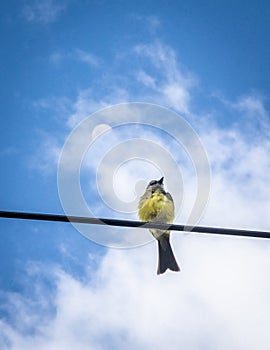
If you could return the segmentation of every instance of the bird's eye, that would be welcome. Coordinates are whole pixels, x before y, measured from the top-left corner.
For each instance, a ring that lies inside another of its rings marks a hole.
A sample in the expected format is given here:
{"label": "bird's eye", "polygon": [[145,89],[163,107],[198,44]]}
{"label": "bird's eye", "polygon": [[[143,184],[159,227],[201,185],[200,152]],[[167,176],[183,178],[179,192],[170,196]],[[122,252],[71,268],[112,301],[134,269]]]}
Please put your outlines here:
{"label": "bird's eye", "polygon": [[152,180],[149,184],[151,186],[157,184],[157,181],[156,180]]}

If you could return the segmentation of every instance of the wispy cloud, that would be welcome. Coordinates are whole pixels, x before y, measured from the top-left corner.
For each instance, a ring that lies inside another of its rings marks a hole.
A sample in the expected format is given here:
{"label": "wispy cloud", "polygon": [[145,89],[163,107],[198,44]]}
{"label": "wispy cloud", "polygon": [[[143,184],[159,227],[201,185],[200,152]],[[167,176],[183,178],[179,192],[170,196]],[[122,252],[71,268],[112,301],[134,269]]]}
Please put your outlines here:
{"label": "wispy cloud", "polygon": [[87,64],[91,66],[98,66],[100,63],[100,59],[92,53],[87,51],[76,48],[76,49],[73,50],[68,52],[58,51],[53,52],[49,57],[50,64],[51,63],[56,65],[60,64],[66,60],[68,60],[80,62]]}
{"label": "wispy cloud", "polygon": [[[197,84],[197,79],[179,64],[175,52],[169,47],[158,41],[148,45],[137,45],[116,59],[115,65],[110,68],[106,68],[107,79],[100,81],[100,88],[98,91],[91,88],[80,91],[73,106],[73,112],[68,121],[69,126],[73,126],[84,117],[100,109],[113,104],[134,101],[157,103],[173,109],[180,113],[187,114],[191,114],[190,105],[192,88]],[[134,54],[136,57],[136,63],[130,73],[123,75],[118,71],[119,65],[125,64],[134,58]],[[83,60],[87,60],[87,54],[83,51],[76,50],[77,59]],[[53,59],[58,60],[58,55]],[[95,56],[93,56],[93,61],[95,61]],[[92,61],[91,53],[90,59]]]}
{"label": "wispy cloud", "polygon": [[89,89],[81,90],[78,95],[76,100],[73,105],[72,110],[73,108],[73,113],[69,116],[67,122],[68,126],[72,128],[82,120],[91,114],[101,109],[114,104],[126,102],[130,99],[129,93],[124,89],[118,87],[114,87],[107,95],[101,96],[94,91],[93,89]]}
{"label": "wispy cloud", "polygon": [[[191,90],[197,82],[194,76],[185,69],[185,71],[179,64],[174,50],[158,41],[153,44],[147,45],[143,44],[135,46],[133,50],[136,55],[147,60],[152,64],[152,72],[146,72],[142,63],[142,67],[138,75],[138,80],[146,86],[152,89],[152,94],[156,93],[156,99],[160,101],[165,105],[174,109],[180,113],[188,114],[190,110]],[[154,84],[155,80],[159,83]]]}
{"label": "wispy cloud", "polygon": [[147,15],[137,14],[133,14],[129,17],[139,23],[140,23],[140,27],[142,25],[147,29],[149,30],[150,34],[156,34],[157,30],[160,28],[161,24],[161,22],[158,16],[154,15]]}
{"label": "wispy cloud", "polygon": [[95,56],[91,53],[84,51],[85,50],[76,49],[74,53],[75,59],[76,57],[79,61],[92,65],[98,65],[98,60],[96,56]]}
{"label": "wispy cloud", "polygon": [[27,1],[23,7],[22,13],[24,18],[29,22],[33,22],[45,24],[51,23],[56,21],[59,17],[66,9],[66,3],[54,0],[31,0]]}
{"label": "wispy cloud", "polygon": [[47,176],[55,173],[57,166],[63,143],[65,139],[68,128],[66,125],[66,118],[69,114],[71,109],[71,101],[65,97],[52,97],[48,98],[42,98],[33,102],[32,107],[36,115],[42,117],[49,115],[50,121],[56,123],[58,127],[54,132],[50,131],[50,132],[42,130],[36,130],[36,135],[38,136],[39,144],[28,158],[27,164],[31,171],[35,170]]}
{"label": "wispy cloud", "polygon": [[138,72],[137,77],[138,81],[140,82],[147,87],[149,87],[153,89],[156,89],[156,79],[148,74],[143,70],[142,70]]}
{"label": "wispy cloud", "polygon": [[49,62],[56,65],[62,62],[62,61],[65,57],[66,56],[62,53],[58,51],[51,53],[49,57]]}
{"label": "wispy cloud", "polygon": [[236,103],[232,105],[237,109],[242,112],[247,112],[252,115],[257,115],[257,116],[265,118],[267,114],[266,110],[263,104],[263,102],[261,98],[255,95],[245,95],[247,96],[240,97]]}
{"label": "wispy cloud", "polygon": [[[242,131],[247,131],[248,135],[250,132],[260,138],[260,134],[269,135],[270,132],[269,123],[270,120],[269,113],[265,106],[265,98],[258,93],[254,92],[249,93],[241,95],[232,101],[227,99],[219,94],[214,96],[230,111],[234,124],[241,125]],[[236,115],[234,114],[236,111]]]}
{"label": "wispy cloud", "polygon": [[70,111],[72,103],[72,101],[66,97],[50,97],[46,98],[42,98],[37,100],[33,102],[33,108],[37,111],[51,111],[54,117],[61,118],[61,120],[65,120],[67,116]]}
{"label": "wispy cloud", "polygon": [[244,120],[250,124],[250,127],[256,128],[260,129],[257,131],[265,133],[270,135],[269,116],[265,107],[264,104],[263,98],[255,94],[248,94],[250,95],[241,96],[236,103],[231,105],[242,114]]}
{"label": "wispy cloud", "polygon": [[60,153],[62,148],[62,144],[59,139],[59,137],[53,136],[49,133],[41,131],[39,131],[40,146],[35,149],[31,156],[29,156],[27,164],[31,171],[35,170],[45,176],[52,174],[56,171]]}

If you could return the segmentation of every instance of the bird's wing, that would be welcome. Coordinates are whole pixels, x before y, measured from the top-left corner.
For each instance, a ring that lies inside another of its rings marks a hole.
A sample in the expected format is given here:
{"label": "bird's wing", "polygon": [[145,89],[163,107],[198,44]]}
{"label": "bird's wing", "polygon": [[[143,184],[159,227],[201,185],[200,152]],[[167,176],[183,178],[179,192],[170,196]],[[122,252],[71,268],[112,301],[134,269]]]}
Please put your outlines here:
{"label": "bird's wing", "polygon": [[167,199],[173,202],[173,199],[170,193],[168,192],[166,192],[166,195]]}

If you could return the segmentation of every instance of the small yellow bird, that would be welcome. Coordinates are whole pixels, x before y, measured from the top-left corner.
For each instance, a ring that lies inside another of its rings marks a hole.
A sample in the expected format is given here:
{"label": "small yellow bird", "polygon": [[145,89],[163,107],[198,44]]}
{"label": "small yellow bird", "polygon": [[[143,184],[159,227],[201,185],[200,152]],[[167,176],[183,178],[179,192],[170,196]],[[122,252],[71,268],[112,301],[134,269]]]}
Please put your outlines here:
{"label": "small yellow bird", "polygon": [[[163,180],[164,176],[159,180],[152,180],[148,185],[144,194],[141,196],[138,207],[138,214],[141,221],[161,223],[172,223],[174,216],[174,205],[172,197],[169,193],[164,190]],[[168,269],[175,271],[181,271],[174,256],[170,243],[170,231],[165,231],[158,229],[150,229],[151,234],[158,240],[158,255],[159,253],[157,274],[163,274]]]}

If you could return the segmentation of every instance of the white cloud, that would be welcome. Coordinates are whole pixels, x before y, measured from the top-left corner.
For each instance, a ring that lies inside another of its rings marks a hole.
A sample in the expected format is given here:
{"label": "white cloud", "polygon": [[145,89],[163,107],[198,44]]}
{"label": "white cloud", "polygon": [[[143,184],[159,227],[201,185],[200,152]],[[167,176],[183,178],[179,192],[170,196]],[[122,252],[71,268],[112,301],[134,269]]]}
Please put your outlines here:
{"label": "white cloud", "polygon": [[34,1],[29,1],[24,5],[23,10],[23,17],[29,22],[34,22],[43,23],[45,24],[55,22],[59,17],[61,13],[65,10],[66,6],[67,5],[62,2],[61,2],[53,0],[32,0]]}
{"label": "white cloud", "polygon": [[163,88],[163,92],[167,99],[170,105],[172,106],[178,111],[185,114],[189,112],[189,105],[190,97],[188,91],[184,88],[176,83],[170,83],[172,84],[165,85]]}
{"label": "white cloud", "polygon": [[[194,235],[181,237],[176,233],[173,240],[174,248],[182,268],[182,273],[171,273],[161,276],[155,275],[156,263],[156,244],[151,244],[135,250],[109,250],[97,271],[93,271],[89,264],[89,283],[83,283],[60,270],[51,270],[47,271],[55,281],[56,289],[51,294],[47,291],[36,296],[32,300],[22,297],[18,300],[10,299],[10,303],[16,307],[17,312],[12,314],[13,326],[2,320],[1,325],[2,336],[10,346],[5,348],[10,350],[31,349],[88,349],[126,348],[133,349],[166,349],[169,343],[171,349],[180,349],[209,348],[247,350],[257,348],[268,350],[270,343],[268,329],[270,310],[269,294],[270,282],[265,276],[270,275],[269,243],[243,239],[198,237]],[[40,309],[40,301],[47,298],[53,301],[51,305],[47,304],[48,314],[53,310],[52,316],[44,320],[44,307]],[[36,276],[32,274],[32,284],[37,287],[41,272],[37,271]]]}
{"label": "white cloud", "polygon": [[[208,205],[202,219],[201,224],[207,225],[244,228],[253,229],[269,230],[270,224],[269,214],[270,208],[270,191],[268,186],[270,179],[270,162],[269,157],[270,147],[270,143],[267,135],[263,134],[258,135],[258,129],[242,130],[242,126],[234,123],[226,128],[221,128],[215,123],[208,121],[206,124],[198,122],[197,126],[200,133],[199,135],[207,153],[211,169],[211,190]],[[186,181],[184,188],[186,194],[193,193],[194,189],[190,181]]]}

